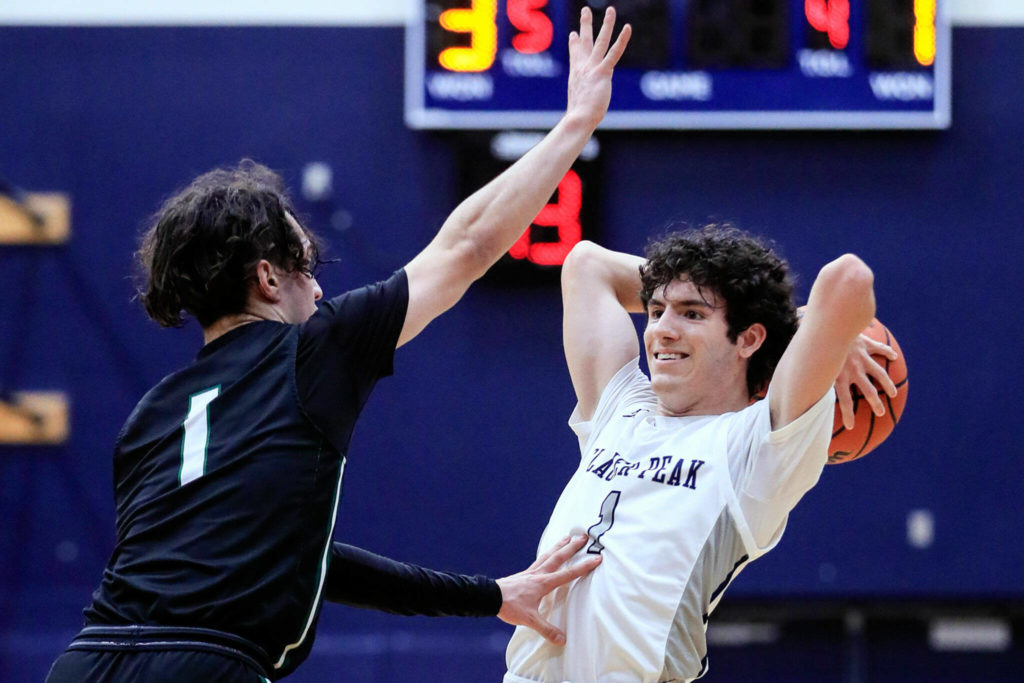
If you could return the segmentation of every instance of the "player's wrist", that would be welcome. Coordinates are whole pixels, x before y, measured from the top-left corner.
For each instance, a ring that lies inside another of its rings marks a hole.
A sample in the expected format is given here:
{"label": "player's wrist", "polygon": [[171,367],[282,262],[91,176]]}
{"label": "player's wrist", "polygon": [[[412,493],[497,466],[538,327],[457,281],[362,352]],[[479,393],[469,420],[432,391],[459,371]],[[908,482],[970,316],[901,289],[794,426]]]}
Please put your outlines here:
{"label": "player's wrist", "polygon": [[603,118],[603,114],[595,114],[583,108],[568,108],[560,121],[559,127],[578,134],[583,135],[589,138],[596,129],[598,125]]}

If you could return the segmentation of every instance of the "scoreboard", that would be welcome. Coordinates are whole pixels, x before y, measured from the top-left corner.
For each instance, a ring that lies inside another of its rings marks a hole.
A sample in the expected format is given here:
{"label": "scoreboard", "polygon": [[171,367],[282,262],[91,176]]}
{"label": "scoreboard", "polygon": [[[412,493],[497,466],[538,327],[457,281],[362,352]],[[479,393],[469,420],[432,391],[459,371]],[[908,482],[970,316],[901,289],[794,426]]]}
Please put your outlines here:
{"label": "scoreboard", "polygon": [[568,61],[568,32],[578,29],[579,10],[586,4],[594,9],[596,28],[607,5],[615,6],[620,25],[629,22],[634,33],[614,77],[612,102],[601,128],[632,129],[770,129],[945,128],[950,124],[950,65],[951,33],[946,0],[420,0],[406,31],[406,122],[413,128],[456,129],[549,128],[564,112]]}

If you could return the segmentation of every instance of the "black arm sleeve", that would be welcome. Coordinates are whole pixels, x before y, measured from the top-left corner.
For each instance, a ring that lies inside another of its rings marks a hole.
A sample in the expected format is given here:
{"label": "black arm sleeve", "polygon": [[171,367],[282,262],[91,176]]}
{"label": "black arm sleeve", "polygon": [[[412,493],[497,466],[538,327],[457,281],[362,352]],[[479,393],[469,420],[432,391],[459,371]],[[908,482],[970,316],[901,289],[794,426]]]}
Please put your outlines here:
{"label": "black arm sleeve", "polygon": [[332,544],[324,597],[329,601],[362,608],[369,608],[402,615],[447,616],[496,616],[502,604],[500,589],[495,581],[482,575],[469,576],[437,571],[411,564],[398,562],[359,548],[336,542]]}

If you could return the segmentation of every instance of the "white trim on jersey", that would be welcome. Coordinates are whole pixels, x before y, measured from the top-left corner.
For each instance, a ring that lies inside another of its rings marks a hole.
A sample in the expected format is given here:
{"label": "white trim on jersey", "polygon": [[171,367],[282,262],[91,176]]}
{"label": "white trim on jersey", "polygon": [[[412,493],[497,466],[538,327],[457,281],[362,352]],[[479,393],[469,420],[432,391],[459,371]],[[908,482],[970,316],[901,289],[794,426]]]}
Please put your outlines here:
{"label": "white trim on jersey", "polygon": [[284,648],[280,657],[274,664],[274,669],[279,669],[284,666],[288,653],[302,644],[306,638],[311,628],[319,605],[321,601],[327,574],[328,559],[332,545],[333,533],[337,517],[337,511],[340,498],[340,493],[345,467],[347,460],[343,457],[341,461],[328,534],[320,566],[320,573],[318,585],[306,623],[301,635],[297,641],[288,645]]}

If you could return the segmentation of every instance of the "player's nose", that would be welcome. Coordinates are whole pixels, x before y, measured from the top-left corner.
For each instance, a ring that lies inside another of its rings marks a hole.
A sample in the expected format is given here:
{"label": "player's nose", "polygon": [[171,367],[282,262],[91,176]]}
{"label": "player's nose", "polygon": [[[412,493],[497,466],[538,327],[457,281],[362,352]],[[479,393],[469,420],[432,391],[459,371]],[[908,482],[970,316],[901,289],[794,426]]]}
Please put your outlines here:
{"label": "player's nose", "polygon": [[659,337],[670,338],[678,338],[678,326],[674,316],[669,312],[665,311],[657,320],[654,327],[654,331]]}

